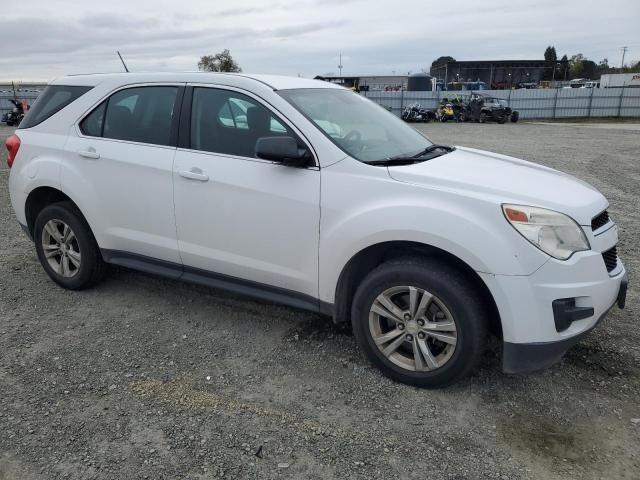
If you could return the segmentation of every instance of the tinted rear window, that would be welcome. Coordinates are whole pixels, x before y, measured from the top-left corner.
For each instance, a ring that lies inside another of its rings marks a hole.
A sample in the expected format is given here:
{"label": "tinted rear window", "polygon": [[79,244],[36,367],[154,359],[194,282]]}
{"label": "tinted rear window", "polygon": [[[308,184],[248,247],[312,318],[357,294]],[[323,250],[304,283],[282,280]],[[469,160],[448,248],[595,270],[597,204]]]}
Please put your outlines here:
{"label": "tinted rear window", "polygon": [[45,88],[45,89],[27,113],[19,128],[30,128],[41,123],[77,99],[93,87],[52,85]]}

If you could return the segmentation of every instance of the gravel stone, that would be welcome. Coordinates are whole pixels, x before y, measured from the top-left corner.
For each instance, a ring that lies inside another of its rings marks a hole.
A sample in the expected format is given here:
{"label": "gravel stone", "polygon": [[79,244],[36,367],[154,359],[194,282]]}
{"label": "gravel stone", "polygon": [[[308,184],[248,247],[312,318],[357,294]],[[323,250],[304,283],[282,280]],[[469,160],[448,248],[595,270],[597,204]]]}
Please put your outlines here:
{"label": "gravel stone", "polygon": [[[352,335],[323,317],[285,307],[258,302],[219,291],[114,268],[105,282],[87,291],[64,291],[48,279],[38,262],[33,246],[16,222],[8,197],[5,149],[0,155],[0,478],[59,479],[335,479],[381,480],[424,478],[461,480],[508,479],[640,479],[640,431],[637,426],[640,391],[640,346],[638,280],[636,272],[640,271],[640,134],[626,128],[564,125],[431,123],[417,126],[436,142],[482,148],[531,160],[576,175],[605,193],[611,203],[610,214],[620,227],[619,252],[629,271],[630,283],[626,310],[613,309],[604,323],[572,349],[558,366],[534,374],[510,376],[501,373],[497,348],[488,349],[476,374],[445,390],[419,390],[387,380],[358,353]],[[13,130],[0,127],[0,141]]]}

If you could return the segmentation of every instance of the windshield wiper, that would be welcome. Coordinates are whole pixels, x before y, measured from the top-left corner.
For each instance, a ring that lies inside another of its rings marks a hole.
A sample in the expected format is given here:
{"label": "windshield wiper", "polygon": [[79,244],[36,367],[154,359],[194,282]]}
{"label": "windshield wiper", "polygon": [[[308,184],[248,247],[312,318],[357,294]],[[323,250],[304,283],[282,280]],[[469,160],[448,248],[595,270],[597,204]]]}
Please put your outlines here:
{"label": "windshield wiper", "polygon": [[432,152],[434,152],[438,150],[443,150],[448,153],[456,149],[454,147],[446,145],[432,144],[416,154],[411,158],[419,158]]}
{"label": "windshield wiper", "polygon": [[[407,155],[405,154],[380,160],[375,160],[364,162],[370,165],[384,165],[388,166],[401,165],[407,165],[427,160],[455,150],[455,147],[444,145],[433,144],[413,155]],[[427,158],[421,158],[442,149],[444,152],[439,155],[434,155]]]}
{"label": "windshield wiper", "polygon": [[399,156],[395,157],[379,160],[364,161],[363,163],[376,166],[379,165],[391,166],[396,165],[407,165],[424,161],[418,159],[411,156]]}

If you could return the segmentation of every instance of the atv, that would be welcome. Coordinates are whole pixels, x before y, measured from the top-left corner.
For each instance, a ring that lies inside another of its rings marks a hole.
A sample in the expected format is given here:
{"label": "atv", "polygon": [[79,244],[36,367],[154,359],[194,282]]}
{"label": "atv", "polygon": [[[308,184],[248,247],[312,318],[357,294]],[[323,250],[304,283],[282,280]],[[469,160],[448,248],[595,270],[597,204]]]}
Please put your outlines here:
{"label": "atv", "polygon": [[513,110],[508,106],[508,102],[503,99],[493,97],[489,97],[478,94],[474,94],[472,100],[478,102],[480,105],[480,111],[478,119],[479,123],[485,123],[489,121],[495,121],[500,124],[503,124],[509,120],[514,123],[518,121],[519,117],[519,112]]}
{"label": "atv", "polygon": [[439,106],[436,112],[436,116],[440,122],[445,122],[449,120],[457,120],[456,114],[455,114],[453,105],[447,98],[443,98],[439,105]]}

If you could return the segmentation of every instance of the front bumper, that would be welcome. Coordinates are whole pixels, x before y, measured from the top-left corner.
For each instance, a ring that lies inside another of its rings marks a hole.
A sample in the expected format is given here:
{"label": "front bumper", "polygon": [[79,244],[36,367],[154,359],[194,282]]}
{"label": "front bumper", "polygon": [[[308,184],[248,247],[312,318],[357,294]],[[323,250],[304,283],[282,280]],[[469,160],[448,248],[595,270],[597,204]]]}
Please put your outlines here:
{"label": "front bumper", "polygon": [[613,226],[596,235],[589,235],[593,250],[575,253],[569,260],[561,261],[551,258],[534,273],[527,276],[494,275],[479,273],[491,292],[499,311],[504,345],[503,366],[505,372],[523,372],[547,367],[558,361],[566,351],[599,323],[616,303],[622,308],[626,294],[627,276],[624,266],[619,258],[614,268],[608,271],[602,254],[618,243],[617,227]]}
{"label": "front bumper", "polygon": [[599,324],[606,316],[610,309],[616,305],[622,309],[625,305],[628,281],[625,273],[621,281],[615,303],[610,306],[596,321],[592,326],[575,336],[558,341],[549,342],[527,343],[518,343],[504,342],[503,347],[503,371],[506,373],[520,373],[533,371],[547,368],[560,361],[566,352]]}

